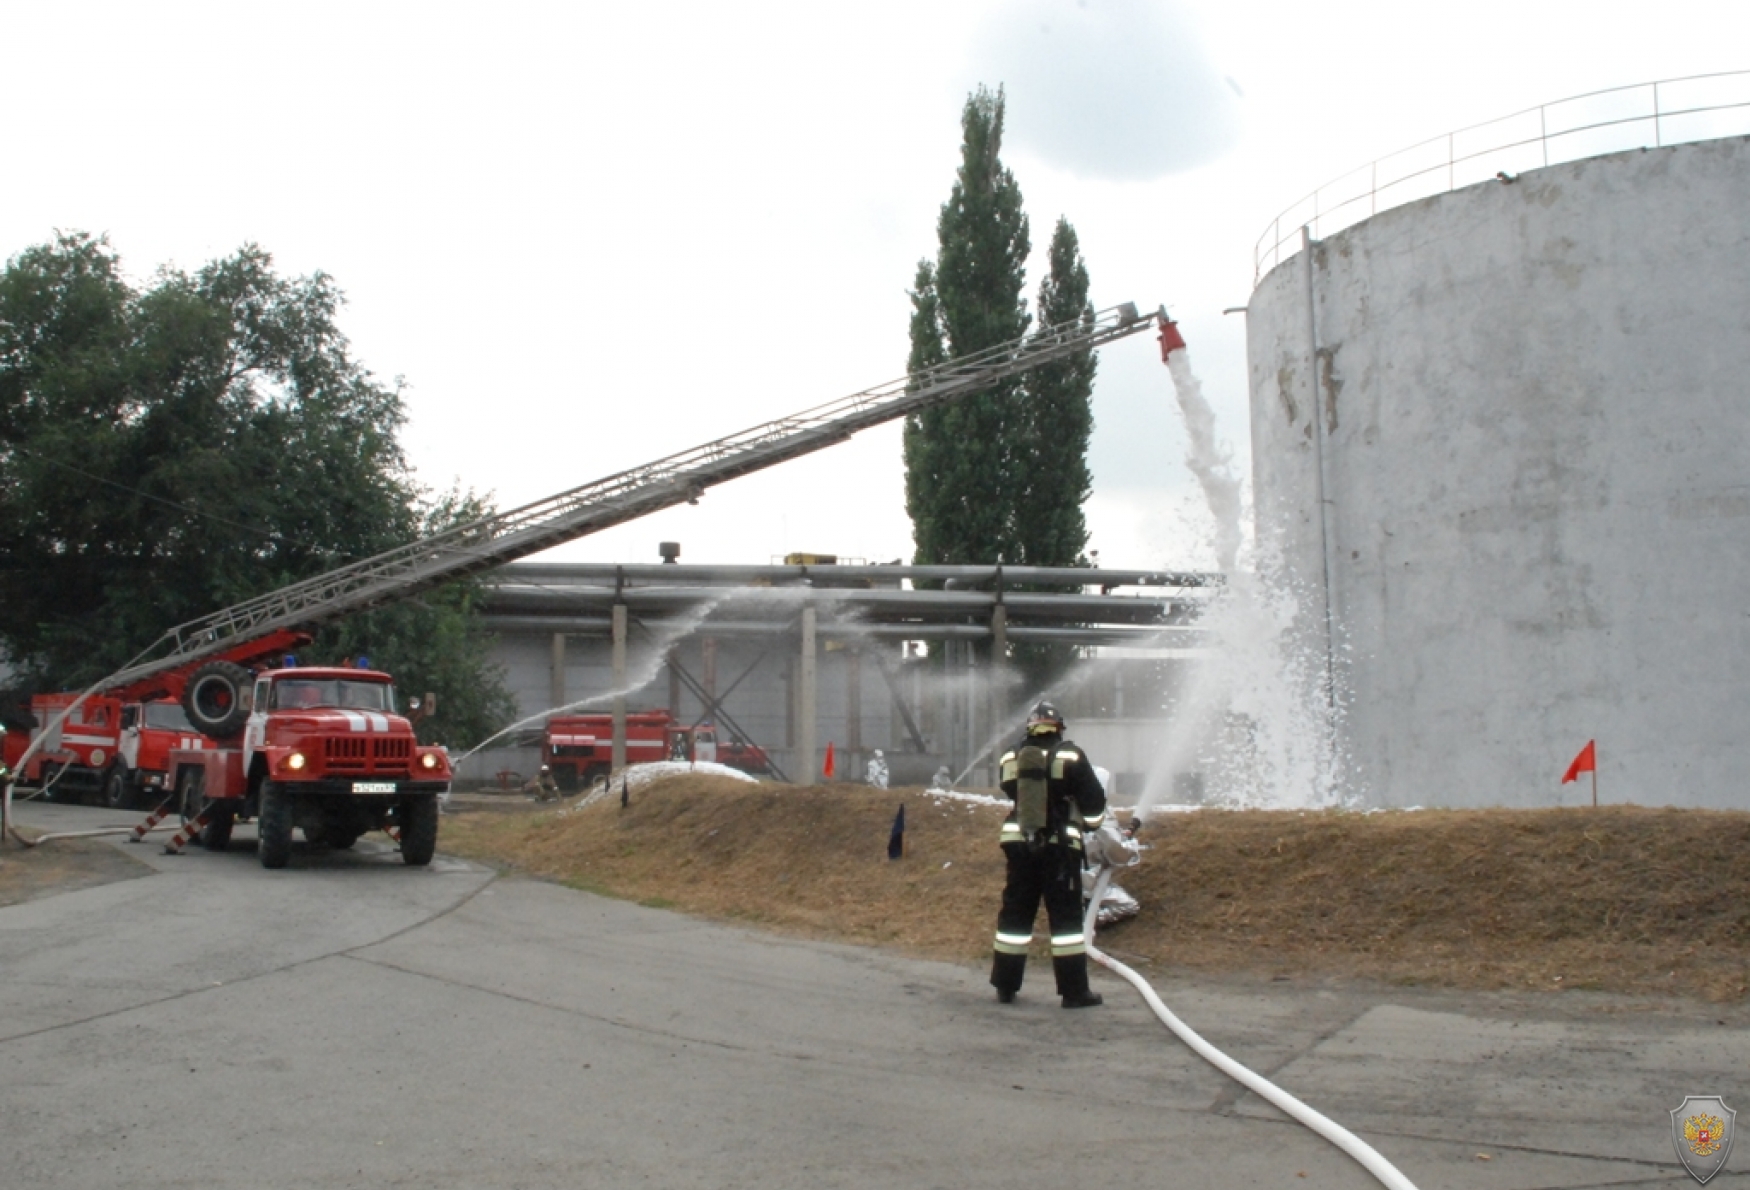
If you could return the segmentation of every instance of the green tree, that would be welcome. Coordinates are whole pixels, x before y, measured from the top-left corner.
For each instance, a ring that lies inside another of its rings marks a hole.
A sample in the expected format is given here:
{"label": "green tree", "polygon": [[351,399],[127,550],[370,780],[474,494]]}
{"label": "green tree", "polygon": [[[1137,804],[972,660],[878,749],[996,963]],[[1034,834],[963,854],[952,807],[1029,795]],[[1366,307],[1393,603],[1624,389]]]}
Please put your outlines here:
{"label": "green tree", "polygon": [[[1012,424],[1015,430],[1011,450],[1015,463],[1019,515],[1024,518],[1024,532],[1017,535],[1017,563],[1058,567],[1087,566],[1085,548],[1088,538],[1083,506],[1093,487],[1086,456],[1093,426],[1092,395],[1097,361],[1091,349],[1036,368],[1026,379],[1025,393]],[[1039,290],[1038,309],[1042,327],[1072,323],[1092,326],[1095,311],[1088,297],[1089,279],[1074,229],[1065,218],[1058,219],[1049,249],[1049,270]]]}
{"label": "green tree", "polygon": [[[962,113],[962,159],[951,194],[938,216],[938,261],[921,263],[912,297],[912,366],[934,359],[953,360],[1024,335],[1030,323],[1024,292],[1026,259],[1030,250],[1029,229],[1018,184],[1000,159],[1005,104],[1003,93],[981,87],[968,98]],[[1019,556],[1011,463],[1012,410],[1023,384],[1016,378],[986,393],[933,408],[908,419],[904,437],[908,512],[912,517],[918,564],[1016,561]]]}
{"label": "green tree", "polygon": [[[411,481],[396,435],[405,418],[399,395],[352,359],[335,319],[344,297],[328,276],[280,277],[266,252],[252,244],[193,273],[162,269],[143,290],[129,284],[107,240],[73,232],[14,256],[0,276],[0,651],[38,688],[70,688],[118,668],[173,624],[414,539],[428,519],[458,504],[453,495],[432,505]],[[427,598],[431,607],[467,608],[466,591]],[[467,693],[435,684],[441,704],[466,705]],[[495,675],[478,671],[465,686],[503,690]]]}
{"label": "green tree", "polygon": [[[1097,361],[1091,349],[1039,367],[1026,376],[1025,391],[1014,420],[1012,453],[1022,531],[1017,535],[1018,563],[1055,567],[1087,566],[1084,504],[1093,487],[1086,456],[1093,426],[1092,393]],[[1089,278],[1074,229],[1064,217],[1059,219],[1050,242],[1048,272],[1040,287],[1037,306],[1042,327],[1094,322],[1094,309],[1088,298]],[[1024,689],[1033,693],[1048,688],[1079,655],[1074,645],[1017,642],[1011,649],[1011,660],[1022,673]]]}

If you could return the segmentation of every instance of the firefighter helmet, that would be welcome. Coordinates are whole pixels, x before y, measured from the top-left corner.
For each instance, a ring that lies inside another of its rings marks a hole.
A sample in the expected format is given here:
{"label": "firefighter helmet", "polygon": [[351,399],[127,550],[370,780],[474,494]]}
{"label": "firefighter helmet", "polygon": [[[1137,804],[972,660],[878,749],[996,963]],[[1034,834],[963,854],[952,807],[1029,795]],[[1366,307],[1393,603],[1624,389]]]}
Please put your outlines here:
{"label": "firefighter helmet", "polygon": [[1061,734],[1065,726],[1062,714],[1052,703],[1041,701],[1031,710],[1027,723],[1027,735]]}

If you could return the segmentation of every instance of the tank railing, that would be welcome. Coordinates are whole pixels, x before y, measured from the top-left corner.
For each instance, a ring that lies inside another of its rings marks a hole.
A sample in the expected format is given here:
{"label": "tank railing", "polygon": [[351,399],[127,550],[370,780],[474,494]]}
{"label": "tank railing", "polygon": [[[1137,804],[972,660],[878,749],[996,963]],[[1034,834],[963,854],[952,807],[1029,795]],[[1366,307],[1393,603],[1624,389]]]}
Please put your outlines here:
{"label": "tank railing", "polygon": [[[1661,147],[1750,132],[1750,70],[1697,75],[1601,90],[1559,100],[1430,138],[1337,177],[1288,207],[1272,221],[1255,246],[1255,285],[1265,273],[1297,252],[1303,226],[1317,240],[1385,210],[1503,175],[1510,179],[1523,171],[1636,148]],[[1718,98],[1711,102],[1685,92],[1712,90]],[[1729,89],[1731,98],[1717,95]]]}

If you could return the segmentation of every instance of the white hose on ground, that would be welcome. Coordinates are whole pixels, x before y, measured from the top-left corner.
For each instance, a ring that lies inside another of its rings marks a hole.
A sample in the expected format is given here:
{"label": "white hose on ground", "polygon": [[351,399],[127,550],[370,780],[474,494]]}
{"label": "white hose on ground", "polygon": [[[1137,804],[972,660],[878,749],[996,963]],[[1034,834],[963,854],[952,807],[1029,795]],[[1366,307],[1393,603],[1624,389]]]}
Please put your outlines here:
{"label": "white hose on ground", "polygon": [[1192,1050],[1229,1077],[1254,1092],[1349,1155],[1390,1190],[1418,1190],[1413,1183],[1378,1152],[1355,1135],[1209,1044],[1172,1013],[1147,982],[1125,965],[1099,951],[1093,943],[1098,908],[1111,879],[1111,868],[1101,869],[1083,923],[1088,955],[1133,985],[1158,1018]]}

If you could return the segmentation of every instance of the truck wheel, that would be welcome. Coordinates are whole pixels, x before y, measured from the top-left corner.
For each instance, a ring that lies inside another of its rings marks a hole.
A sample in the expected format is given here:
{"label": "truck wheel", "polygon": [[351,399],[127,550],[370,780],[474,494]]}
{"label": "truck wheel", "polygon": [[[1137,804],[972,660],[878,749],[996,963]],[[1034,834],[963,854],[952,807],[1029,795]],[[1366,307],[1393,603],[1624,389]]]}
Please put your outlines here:
{"label": "truck wheel", "polygon": [[218,739],[234,736],[243,729],[249,714],[246,697],[252,681],[249,671],[231,662],[215,661],[199,667],[190,678],[183,693],[182,706],[191,724],[197,730]]}
{"label": "truck wheel", "polygon": [[260,807],[257,822],[260,863],[266,869],[281,869],[287,865],[291,853],[292,811],[290,800],[277,783],[264,780],[260,787]]}
{"label": "truck wheel", "polygon": [[118,762],[108,770],[103,784],[101,798],[103,804],[112,809],[132,809],[137,805],[138,789],[130,779],[125,765]]}
{"label": "truck wheel", "polygon": [[207,806],[210,817],[200,835],[200,844],[211,851],[224,852],[228,847],[236,817],[235,806],[230,802],[216,802],[208,801]]}
{"label": "truck wheel", "polygon": [[398,806],[397,814],[401,827],[401,847],[404,863],[411,866],[426,866],[434,856],[439,824],[439,815],[436,794],[422,794],[405,797]]}

